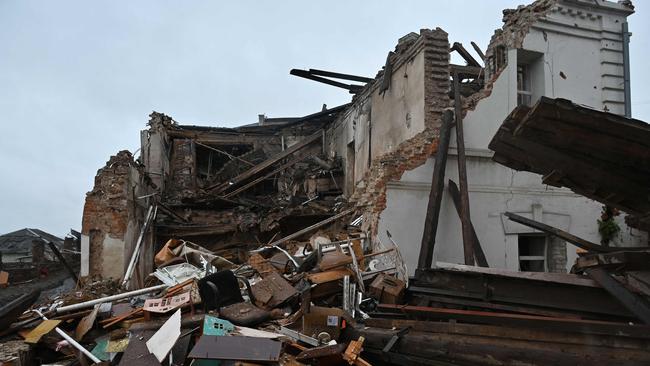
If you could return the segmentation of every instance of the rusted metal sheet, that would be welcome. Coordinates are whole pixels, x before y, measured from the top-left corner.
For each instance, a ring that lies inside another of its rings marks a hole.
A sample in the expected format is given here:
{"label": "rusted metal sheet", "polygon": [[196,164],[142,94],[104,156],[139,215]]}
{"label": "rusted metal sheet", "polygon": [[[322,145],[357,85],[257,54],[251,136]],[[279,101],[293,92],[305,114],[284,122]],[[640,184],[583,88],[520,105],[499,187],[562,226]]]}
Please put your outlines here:
{"label": "rusted metal sheet", "polygon": [[265,338],[238,336],[219,336],[203,335],[197,342],[188,357],[196,359],[240,360],[241,361],[278,361],[280,356],[281,348],[281,342]]}

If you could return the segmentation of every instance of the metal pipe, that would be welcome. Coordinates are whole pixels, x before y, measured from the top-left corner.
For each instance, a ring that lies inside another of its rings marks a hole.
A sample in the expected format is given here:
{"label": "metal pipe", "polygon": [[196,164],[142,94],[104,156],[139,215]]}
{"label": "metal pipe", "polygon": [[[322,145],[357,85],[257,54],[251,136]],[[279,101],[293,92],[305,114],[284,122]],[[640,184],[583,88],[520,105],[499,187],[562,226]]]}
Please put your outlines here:
{"label": "metal pipe", "polygon": [[630,72],[629,49],[630,38],[630,34],[628,30],[628,23],[624,22],[622,25],[623,51],[624,63],[624,83],[625,105],[625,117],[630,118],[632,117],[631,112],[631,95]]}
{"label": "metal pipe", "polygon": [[155,215],[154,210],[154,205],[150,205],[144,222],[132,254],[129,264],[125,273],[124,278],[122,283],[122,287],[126,287],[129,283],[140,253],[140,248],[146,232],[150,223]]}
{"label": "metal pipe", "polygon": [[[102,361],[95,356],[61,329],[57,327],[55,327],[56,332],[60,335],[70,344],[76,348],[84,354],[95,363],[101,363]],[[33,309],[34,312],[40,316],[44,320],[49,320],[37,309]]]}
{"label": "metal pipe", "polygon": [[119,294],[97,299],[75,304],[60,307],[56,309],[56,313],[63,313],[69,311],[77,310],[87,308],[99,304],[136,296],[156,291],[165,289],[170,286],[164,284],[155,286],[136,290]]}

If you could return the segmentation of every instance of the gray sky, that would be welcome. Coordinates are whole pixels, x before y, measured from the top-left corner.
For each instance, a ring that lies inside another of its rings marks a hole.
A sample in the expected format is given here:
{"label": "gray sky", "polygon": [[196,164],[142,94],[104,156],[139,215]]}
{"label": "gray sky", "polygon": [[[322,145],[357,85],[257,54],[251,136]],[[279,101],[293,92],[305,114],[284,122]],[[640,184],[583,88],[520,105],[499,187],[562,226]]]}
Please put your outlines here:
{"label": "gray sky", "polygon": [[[319,111],[324,102],[331,108],[350,100],[347,91],[288,75],[290,68],[316,68],[374,77],[401,35],[421,29],[440,27],[449,33],[450,42],[459,41],[469,47],[474,39],[484,50],[494,29],[501,27],[502,9],[516,7],[523,0],[423,1],[266,1],[62,1],[0,0],[0,111],[2,115],[0,141],[0,165],[4,172],[0,181],[0,234],[25,227],[36,227],[62,237],[70,228],[80,229],[85,192],[91,190],[96,172],[114,153],[125,148],[133,152],[139,147],[139,131],[144,128],[151,110],[162,112],[185,124],[232,126],[255,122],[261,112],[271,117],[300,116]],[[632,33],[631,51],[633,116],[650,122],[650,97],[644,90],[650,79],[647,63],[650,58],[650,2],[635,1],[637,13],[629,19]]]}

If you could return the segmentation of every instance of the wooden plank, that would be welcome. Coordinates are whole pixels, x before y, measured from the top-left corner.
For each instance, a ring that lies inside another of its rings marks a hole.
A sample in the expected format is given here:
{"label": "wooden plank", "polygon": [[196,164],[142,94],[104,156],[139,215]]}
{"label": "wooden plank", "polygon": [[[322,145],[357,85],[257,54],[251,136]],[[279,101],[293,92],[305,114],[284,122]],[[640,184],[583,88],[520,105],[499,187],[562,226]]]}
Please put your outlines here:
{"label": "wooden plank", "polygon": [[650,181],[650,172],[647,158],[650,154],[650,125],[643,122],[577,105],[567,100],[542,97],[532,109],[526,110],[518,107],[508,116],[488,147],[495,151],[494,160],[513,169],[529,171],[545,176],[543,183],[569,188],[575,192],[635,215],[643,215],[650,212],[650,190],[645,182]]}
{"label": "wooden plank", "polygon": [[532,281],[546,282],[552,284],[558,284],[600,288],[600,285],[586,276],[574,274],[562,273],[540,272],[529,272],[495,268],[487,268],[444,262],[436,262],[436,268],[442,270],[469,273],[479,275],[489,275],[512,279],[518,279]]}
{"label": "wooden plank", "polygon": [[363,89],[363,85],[347,84],[325,78],[324,77],[316,76],[308,71],[296,69],[290,70],[290,74],[296,76],[308,79],[330,85],[348,90],[351,93],[357,93]]}
{"label": "wooden plank", "polygon": [[378,309],[410,314],[435,319],[454,319],[471,323],[517,326],[556,330],[589,334],[611,335],[650,339],[650,327],[643,325],[632,325],[625,323],[591,320],[558,318],[506,313],[477,311],[437,308],[417,306],[386,304],[379,304]]}
{"label": "wooden plank", "polygon": [[[474,252],[476,263],[481,267],[489,267],[487,260],[480,244],[479,240],[472,223],[470,220],[470,224],[473,237]],[[458,215],[461,216],[461,210],[460,193],[456,183],[451,180],[448,180],[448,190],[452,199]]]}
{"label": "wooden plank", "polygon": [[276,246],[283,243],[287,241],[301,236],[302,235],[335,221],[352,213],[357,209],[352,208],[344,211],[336,215],[324,220],[310,226],[306,228],[284,237],[269,244],[268,246]]}
{"label": "wooden plank", "polygon": [[352,276],[354,273],[347,268],[341,268],[339,269],[335,269],[327,271],[310,274],[307,275],[307,279],[314,284],[319,284],[333,281],[337,281],[342,279],[346,276]]}
{"label": "wooden plank", "polygon": [[[405,357],[394,360],[391,364],[410,365],[445,365],[431,362],[440,360],[447,361],[454,365],[491,365],[568,366],[584,365],[595,366],[626,365],[646,365],[650,360],[650,352],[645,348],[640,347],[636,349],[617,347],[620,338],[610,339],[612,346],[596,347],[589,347],[582,344],[565,344],[556,341],[540,342],[534,340],[516,340],[486,335],[462,334],[440,332],[436,333],[418,332],[412,330],[402,336],[402,340],[394,347],[390,355],[397,354]],[[385,329],[360,325],[351,329],[352,336],[363,335],[365,339],[364,346],[364,356],[376,349],[379,353],[396,332],[392,329]],[[376,358],[380,364],[385,364],[385,354]],[[600,338],[585,334],[584,338]],[[417,357],[416,364],[410,357]],[[426,363],[419,363],[424,358]],[[369,357],[369,361],[376,360]]]}
{"label": "wooden plank", "polygon": [[588,275],[597,282],[618,301],[631,312],[646,324],[650,324],[650,302],[645,298],[633,293],[626,288],[619,282],[612,277],[607,271],[602,268],[590,268],[585,270]]}
{"label": "wooden plank", "polygon": [[551,310],[541,308],[528,306],[500,304],[486,301],[463,299],[450,296],[422,295],[417,295],[430,302],[428,305],[431,306],[431,302],[435,303],[446,304],[465,307],[476,308],[483,310],[498,310],[506,312],[552,317],[576,319],[582,319],[578,314]]}
{"label": "wooden plank", "polygon": [[647,246],[645,251],[621,251],[606,253],[587,254],[576,258],[575,269],[585,269],[589,267],[616,267],[619,272],[622,268],[627,272],[631,270],[650,270],[650,251],[647,251]]}
{"label": "wooden plank", "polygon": [[371,318],[364,321],[364,326],[388,329],[402,329],[408,327],[413,331],[429,333],[453,334],[463,337],[479,337],[500,338],[524,341],[559,343],[566,344],[572,344],[598,348],[611,348],[613,344],[613,338],[616,339],[616,346],[622,350],[627,349],[647,349],[648,341],[615,336],[602,336],[596,337],[589,335],[540,329],[524,328],[500,325],[467,324],[461,323],[385,318]]}
{"label": "wooden plank", "polygon": [[484,299],[505,304],[541,307],[555,310],[576,312],[587,317],[616,319],[627,320],[634,318],[633,314],[614,299],[601,287],[594,281],[585,276],[565,275],[572,281],[576,281],[577,277],[586,277],[579,283],[584,281],[594,285],[585,285],[538,280],[498,275],[489,273],[494,269],[490,268],[474,267],[479,272],[459,271],[444,269],[432,269],[424,271],[416,271],[416,276],[409,287],[410,291],[419,294],[447,295],[472,299]]}
{"label": "wooden plank", "polygon": [[625,250],[640,251],[647,250],[647,247],[605,247],[585,240],[562,230],[510,212],[503,214],[513,221],[555,236],[572,244],[582,249],[589,251],[601,253],[606,252],[624,251]]}
{"label": "wooden plank", "polygon": [[257,179],[256,179],[237,189],[224,195],[223,198],[226,199],[245,191],[254,186],[260,183],[266,179],[284,170],[309,157],[310,156],[304,155],[284,164],[270,172]]}
{"label": "wooden plank", "polygon": [[472,40],[471,44],[474,49],[479,56],[484,62],[485,59],[485,55],[478,45],[473,41]]}
{"label": "wooden plank", "polygon": [[277,154],[263,162],[251,168],[226,182],[207,187],[208,190],[213,190],[213,194],[219,194],[227,190],[234,189],[241,185],[247,180],[255,176],[279,161],[287,157],[304,148],[314,142],[321,140],[323,132],[319,131],[318,132],[304,139],[285,150]]}
{"label": "wooden plank", "polygon": [[474,264],[474,247],[471,227],[470,210],[468,190],[465,150],[463,128],[462,103],[460,93],[460,85],[458,73],[454,72],[453,80],[454,84],[454,101],[456,129],[457,155],[458,169],[460,188],[460,193],[461,213],[460,217],[462,229],[464,256],[465,264],[469,265]]}
{"label": "wooden plank", "polygon": [[318,75],[328,77],[336,78],[340,79],[356,81],[366,83],[374,81],[374,79],[372,78],[365,77],[354,75],[340,73],[323,70],[315,69],[309,69],[309,73],[313,75]]}
{"label": "wooden plank", "polygon": [[432,178],[432,180],[424,226],[424,230],[422,238],[418,263],[418,268],[430,268],[432,263],[433,253],[434,249],[444,185],[444,178],[450,139],[451,131],[451,125],[453,122],[453,115],[451,110],[446,110],[443,115],[439,136]]}
{"label": "wooden plank", "polygon": [[456,51],[468,64],[468,66],[479,67],[481,67],[480,63],[468,52],[460,42],[454,42],[451,48],[452,51]]}

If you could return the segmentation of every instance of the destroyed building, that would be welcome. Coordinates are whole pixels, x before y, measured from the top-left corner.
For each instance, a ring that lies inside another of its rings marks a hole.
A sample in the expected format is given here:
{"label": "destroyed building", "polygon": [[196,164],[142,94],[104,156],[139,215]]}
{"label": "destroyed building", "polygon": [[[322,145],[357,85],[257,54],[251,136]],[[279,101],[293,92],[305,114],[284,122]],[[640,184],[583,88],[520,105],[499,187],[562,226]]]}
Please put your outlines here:
{"label": "destroyed building", "polygon": [[[391,239],[399,244],[411,275],[417,266],[435,158],[433,154],[438,149],[444,110],[454,107],[454,78],[459,81],[463,117],[467,186],[472,224],[488,265],[498,268],[559,272],[567,271],[577,256],[575,247],[505,219],[507,210],[571,232],[592,241],[600,241],[597,222],[602,205],[528,173],[515,171],[494,162],[487,144],[501,122],[517,104],[533,105],[541,96],[560,97],[601,110],[624,115],[629,107],[628,39],[624,26],[633,9],[628,3],[547,0],[504,12],[504,27],[495,32],[483,58],[485,68],[460,44],[454,43],[443,29],[426,30],[406,35],[388,55],[385,66],[374,79],[314,70],[295,70],[291,73],[348,89],[354,95],[351,103],[300,118],[260,118],[259,123],[233,128],[182,125],[164,114],[152,113],[148,129],[141,132],[141,156],[136,160],[127,152],[120,152],[101,169],[85,204],[82,235],[82,274],[121,278],[143,225],[151,225],[144,235],[143,266],[148,266],[157,247],[172,237],[185,237],[213,248],[230,248],[233,255],[247,244],[268,240],[276,233],[281,237],[332,214],[330,209],[346,200],[364,209],[364,229],[370,233],[374,247],[391,247]],[[438,261],[471,264],[463,252],[463,227],[448,191],[442,195],[434,258]],[[611,245],[638,245],[647,243],[647,233],[628,227],[619,216],[620,234]],[[451,139],[445,175],[459,184],[456,139]],[[466,66],[450,64],[450,53],[455,51],[468,61]],[[157,216],[148,223],[147,208],[156,202]],[[333,81],[322,76],[353,80],[353,85]]]}
{"label": "destroyed building", "polygon": [[[353,96],[350,103],[297,118],[270,118],[260,114],[258,123],[232,128],[185,125],[162,113],[151,113],[148,128],[141,132],[140,156],[121,150],[99,170],[85,203],[81,237],[81,280],[60,256],[78,287],[33,306],[41,290],[25,293],[0,308],[1,336],[9,334],[11,340],[0,339],[0,362],[82,364],[201,364],[237,361],[256,364],[305,365],[647,365],[650,361],[650,252],[647,235],[650,221],[650,124],[630,118],[627,16],[634,12],[630,1],[540,0],[504,13],[504,27],[496,31],[485,53],[472,42],[478,59],[441,29],[424,29],[401,38],[375,79],[316,69],[292,70],[290,74],[348,90]],[[451,54],[458,54],[468,65],[453,64]]]}

